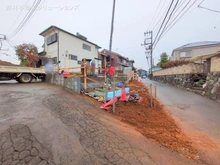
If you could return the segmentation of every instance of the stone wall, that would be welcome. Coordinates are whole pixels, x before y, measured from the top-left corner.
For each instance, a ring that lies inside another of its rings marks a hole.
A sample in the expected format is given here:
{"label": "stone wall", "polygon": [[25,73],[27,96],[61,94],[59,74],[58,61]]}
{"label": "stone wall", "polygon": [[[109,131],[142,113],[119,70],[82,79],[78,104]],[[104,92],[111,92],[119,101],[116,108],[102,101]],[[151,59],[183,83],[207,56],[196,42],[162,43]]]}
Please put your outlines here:
{"label": "stone wall", "polygon": [[190,63],[188,64],[176,67],[174,67],[153,72],[153,76],[171,75],[177,75],[186,74],[199,73],[203,73],[203,64]]}
{"label": "stone wall", "polygon": [[159,76],[155,76],[154,75],[153,80],[168,84],[185,90],[193,92],[220,102],[220,72],[211,72],[213,73],[203,74],[189,74],[173,75]]}
{"label": "stone wall", "polygon": [[171,75],[159,76],[155,76],[154,75],[153,80],[168,84],[180,88],[189,90],[189,88],[191,88],[195,86],[198,86],[204,84],[206,79],[206,75],[204,74],[181,74],[179,75]]}
{"label": "stone wall", "polygon": [[218,100],[220,103],[220,72],[214,72],[212,73],[208,73],[207,77],[206,82],[203,86],[203,95],[208,97],[214,100]]}
{"label": "stone wall", "polygon": [[211,58],[211,72],[220,72],[220,58],[218,57],[215,57]]}

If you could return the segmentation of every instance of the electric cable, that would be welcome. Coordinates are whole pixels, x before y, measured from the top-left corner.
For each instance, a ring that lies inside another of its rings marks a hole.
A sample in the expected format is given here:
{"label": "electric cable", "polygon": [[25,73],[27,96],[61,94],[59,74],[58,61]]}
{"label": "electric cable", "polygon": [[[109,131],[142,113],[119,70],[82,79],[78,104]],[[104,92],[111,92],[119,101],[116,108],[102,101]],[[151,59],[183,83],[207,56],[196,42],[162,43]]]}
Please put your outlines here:
{"label": "electric cable", "polygon": [[[14,32],[10,34],[12,35],[8,35],[12,38],[16,35],[18,34],[18,31],[19,33],[22,29],[27,23],[30,19],[32,15],[33,15],[36,10],[36,9],[39,5],[41,2],[41,0],[35,0],[33,4],[34,7],[30,10],[22,21],[19,25],[14,31]],[[36,5],[35,3],[36,1]]]}
{"label": "electric cable", "polygon": [[196,0],[186,9],[188,10],[185,10],[179,18],[178,17],[180,14],[176,17],[174,18],[178,18],[177,20],[175,19],[176,20],[174,23],[174,20],[171,22],[169,26],[165,29],[164,33],[161,37],[160,39],[165,36],[174,25],[186,14],[186,11],[187,13],[196,2],[198,0]]}
{"label": "electric cable", "polygon": [[[161,37],[164,32],[165,29],[173,14],[173,13],[175,10],[179,2],[179,0],[177,0],[175,5],[174,6],[174,7],[170,14],[169,13],[169,17],[166,22],[161,33],[158,38],[158,40],[157,42],[155,38],[155,40],[153,46],[156,47],[156,46],[159,41]],[[156,44],[155,43],[156,41]]]}
{"label": "electric cable", "polygon": [[166,14],[159,29],[157,34],[156,35],[155,39],[153,43],[154,46],[155,41],[156,41],[159,34],[163,26],[164,22],[165,22],[171,8],[173,4],[174,0],[171,1],[173,2],[171,2]]}
{"label": "electric cable", "polygon": [[147,29],[150,29],[151,25],[153,25],[155,21],[155,19],[154,19],[156,15],[162,1],[163,0],[160,0],[160,1],[153,16]]}
{"label": "electric cable", "polygon": [[[8,32],[10,32],[10,31],[17,21],[23,11],[22,9],[19,14],[16,18],[12,25],[9,29]],[[24,4],[27,5],[29,1],[30,0],[26,0],[28,1]]]}
{"label": "electric cable", "polygon": [[[158,25],[162,19],[168,9],[169,6],[167,6],[167,7],[164,11],[159,19],[155,25],[156,26],[153,26],[152,30],[154,30]],[[165,0],[162,7],[163,8],[166,3],[166,0]],[[160,12],[161,14],[162,8],[158,14],[159,17]],[[155,18],[155,20],[156,20],[156,19]]]}

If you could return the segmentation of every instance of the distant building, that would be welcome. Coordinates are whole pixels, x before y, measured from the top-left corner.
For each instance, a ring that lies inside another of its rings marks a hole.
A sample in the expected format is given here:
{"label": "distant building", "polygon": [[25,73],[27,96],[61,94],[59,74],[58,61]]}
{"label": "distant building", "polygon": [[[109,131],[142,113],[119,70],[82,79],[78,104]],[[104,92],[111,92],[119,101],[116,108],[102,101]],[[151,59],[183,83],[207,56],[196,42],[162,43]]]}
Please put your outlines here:
{"label": "distant building", "polygon": [[192,60],[199,56],[205,55],[208,54],[217,53],[215,52],[220,51],[220,41],[202,41],[204,42],[199,42],[191,43],[184,45],[173,50],[172,54],[170,58],[170,60]]}
{"label": "distant building", "polygon": [[111,58],[111,65],[115,67],[117,71],[118,70],[123,70],[124,67],[131,67],[132,69],[134,62],[135,64],[134,60],[129,60],[128,58],[121,55],[117,53],[113,52],[109,52],[109,51],[105,49],[103,50],[99,53],[99,59],[101,60],[102,64],[102,68],[106,67],[104,66],[105,64],[105,59],[109,57]]}
{"label": "distant building", "polygon": [[[95,59],[96,66],[100,65],[101,63],[99,59],[98,58],[98,50],[100,47],[96,44],[92,42],[88,41],[86,37],[78,33],[75,35],[58,27],[54,26],[51,26],[39,34],[44,37],[44,42],[45,40],[44,47],[44,55],[45,57],[53,59],[54,63],[58,67],[62,68],[65,70],[70,67],[77,67],[81,66],[82,62],[82,61],[85,57],[87,61],[90,62]],[[77,69],[78,72],[81,69]]]}
{"label": "distant building", "polygon": [[138,75],[142,77],[146,76],[147,78],[148,74],[148,71],[147,71],[143,69],[138,69],[137,71]]}
{"label": "distant building", "polygon": [[[157,71],[162,69],[162,68],[157,66],[153,66],[152,68],[152,72]],[[151,72],[151,68],[149,68],[149,75]]]}

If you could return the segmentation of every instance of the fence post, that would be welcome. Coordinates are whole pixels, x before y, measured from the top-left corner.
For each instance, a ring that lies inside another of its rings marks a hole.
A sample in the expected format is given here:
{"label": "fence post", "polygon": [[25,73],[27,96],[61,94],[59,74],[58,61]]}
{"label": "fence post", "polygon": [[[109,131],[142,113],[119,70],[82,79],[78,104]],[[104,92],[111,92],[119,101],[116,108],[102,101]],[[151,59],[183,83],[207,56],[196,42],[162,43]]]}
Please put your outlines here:
{"label": "fence post", "polygon": [[87,77],[86,70],[86,60],[84,58],[84,88],[86,91],[87,87],[87,82],[86,75]]}
{"label": "fence post", "polygon": [[150,84],[150,106],[153,107],[152,100],[152,84]]}
{"label": "fence post", "polygon": [[105,56],[104,67],[104,81],[107,83],[105,71],[106,71],[106,58]]}

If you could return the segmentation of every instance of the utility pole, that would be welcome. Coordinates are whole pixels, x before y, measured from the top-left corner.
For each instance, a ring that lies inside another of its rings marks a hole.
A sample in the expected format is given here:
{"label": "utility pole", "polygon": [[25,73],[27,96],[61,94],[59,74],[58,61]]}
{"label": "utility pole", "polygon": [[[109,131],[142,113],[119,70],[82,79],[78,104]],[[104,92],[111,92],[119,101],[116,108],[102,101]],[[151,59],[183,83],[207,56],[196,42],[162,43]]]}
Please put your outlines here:
{"label": "utility pole", "polygon": [[[113,0],[113,4],[112,15],[111,27],[110,36],[109,49],[110,54],[112,50],[112,42],[113,34],[114,24],[114,20],[115,6],[115,0]],[[112,61],[110,57],[110,65]]]}
{"label": "utility pole", "polygon": [[[1,49],[2,47],[2,40],[6,40],[6,35],[2,34],[0,34],[0,50],[3,50]],[[4,37],[1,37],[2,36]]]}
{"label": "utility pole", "polygon": [[141,44],[141,46],[144,46],[146,51],[145,54],[146,52],[146,58],[148,59],[150,56],[150,74],[152,74],[153,60],[152,58],[153,54],[153,31],[148,31],[144,33],[145,38],[144,40],[144,44]]}
{"label": "utility pole", "polygon": [[[113,34],[114,24],[114,20],[115,6],[115,1],[117,0],[113,0],[113,4],[112,15],[111,27],[110,36],[109,51],[111,54],[112,48],[112,42]],[[115,97],[114,99],[115,95],[115,84],[113,80],[113,113],[115,113]],[[112,62],[111,56],[110,55],[110,65]],[[106,83],[108,86],[107,82]]]}

